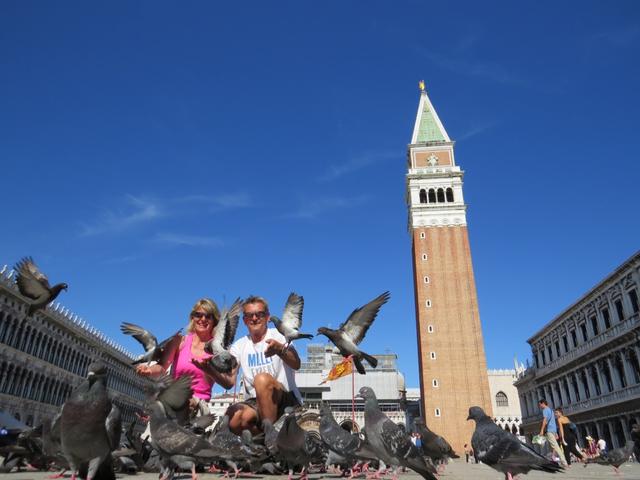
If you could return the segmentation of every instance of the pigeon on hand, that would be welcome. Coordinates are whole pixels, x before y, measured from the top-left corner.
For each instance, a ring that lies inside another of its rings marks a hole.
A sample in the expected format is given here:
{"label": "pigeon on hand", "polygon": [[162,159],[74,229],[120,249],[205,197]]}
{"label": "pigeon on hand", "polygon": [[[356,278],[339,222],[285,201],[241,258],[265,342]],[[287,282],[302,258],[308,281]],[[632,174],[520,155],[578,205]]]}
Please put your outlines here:
{"label": "pigeon on hand", "polygon": [[47,278],[38,268],[31,257],[25,257],[17,263],[15,269],[17,272],[16,282],[19,290],[22,295],[32,300],[28,310],[28,316],[30,316],[38,310],[43,309],[57,297],[62,289],[67,290],[69,286],[65,283],[60,283],[51,287]]}
{"label": "pigeon on hand", "polygon": [[348,318],[336,331],[325,327],[320,327],[317,333],[327,336],[344,357],[352,356],[354,364],[357,370],[361,375],[366,373],[364,365],[362,363],[362,359],[366,360],[371,367],[375,368],[378,362],[376,358],[358,349],[357,345],[362,341],[367,331],[376,317],[381,306],[389,300],[390,296],[390,292],[385,292],[365,305],[354,310]]}
{"label": "pigeon on hand", "polygon": [[302,323],[302,316],[304,304],[304,298],[293,292],[288,297],[281,319],[275,316],[270,316],[270,321],[274,324],[276,328],[286,339],[287,344],[286,349],[293,340],[304,338],[309,340],[314,336],[310,334],[301,333],[299,329]]}
{"label": "pigeon on hand", "polygon": [[[369,387],[362,387],[357,395],[365,400],[365,406],[364,410],[365,424],[364,432],[366,440],[379,459],[388,465],[408,467],[428,480],[435,480],[435,469],[426,463],[421,453],[413,443],[405,429],[396,424],[381,411],[374,391]],[[397,479],[397,469],[392,478]]]}
{"label": "pigeon on hand", "polygon": [[209,364],[216,370],[222,373],[230,373],[238,364],[236,358],[228,351],[234,340],[242,310],[242,300],[238,297],[228,310],[222,313],[220,321],[216,326],[213,338],[206,343],[204,347],[204,351],[214,356],[209,360]]}
{"label": "pigeon on hand", "polygon": [[306,471],[309,464],[315,459],[322,455],[322,447],[319,441],[312,435],[304,430],[298,425],[295,413],[289,413],[285,420],[277,436],[276,441],[278,453],[281,458],[287,462],[288,468],[288,480],[291,480],[294,468],[298,466],[302,468],[300,480],[308,478]]}
{"label": "pigeon on hand", "polygon": [[108,432],[106,426],[108,417],[112,409],[112,404],[107,394],[106,383],[107,367],[101,362],[92,362],[89,366],[87,379],[74,390],[63,406],[60,421],[61,447],[72,471],[72,480],[74,480],[81,468],[87,467],[86,480],[93,480],[102,464],[110,461],[112,449]]}
{"label": "pigeon on hand", "polygon": [[136,365],[145,362],[149,364],[153,361],[163,365],[171,362],[180,343],[181,339],[180,331],[158,344],[157,339],[151,332],[137,325],[125,322],[122,322],[120,328],[124,334],[133,336],[145,349],[145,353],[134,360],[131,364]]}
{"label": "pigeon on hand", "polygon": [[563,468],[557,463],[551,461],[535,452],[531,447],[519,441],[517,437],[496,425],[479,406],[470,407],[467,420],[474,420],[477,424],[471,440],[473,451],[479,461],[505,474],[505,479],[512,480],[515,475],[528,473],[531,469],[552,473],[562,472]]}
{"label": "pigeon on hand", "polygon": [[635,442],[631,440],[626,442],[625,447],[613,449],[599,454],[601,455],[591,458],[585,459],[585,468],[588,463],[597,463],[603,465],[609,465],[613,467],[616,475],[620,475],[619,467],[629,460],[630,456],[634,453]]}

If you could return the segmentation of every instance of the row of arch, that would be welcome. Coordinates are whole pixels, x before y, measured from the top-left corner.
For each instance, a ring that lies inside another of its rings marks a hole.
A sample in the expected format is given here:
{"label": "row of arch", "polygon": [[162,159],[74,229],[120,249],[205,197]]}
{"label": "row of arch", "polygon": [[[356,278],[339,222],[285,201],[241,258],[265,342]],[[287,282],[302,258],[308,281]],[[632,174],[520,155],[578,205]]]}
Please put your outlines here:
{"label": "row of arch", "polygon": [[[57,340],[29,324],[29,320],[16,318],[9,313],[0,311],[0,343],[7,345],[79,376],[84,377],[88,371],[88,367],[92,359],[88,354],[82,353],[62,341]],[[108,367],[107,387],[141,400],[145,397],[141,387],[142,380],[137,382],[112,367]]]}
{"label": "row of arch", "polygon": [[449,187],[445,189],[441,188],[436,189],[432,188],[428,189],[421,189],[419,193],[420,204],[435,203],[450,203],[454,202],[454,196],[453,189]]}
{"label": "row of arch", "polygon": [[0,364],[0,393],[2,393],[57,406],[62,405],[69,396],[73,388],[70,383],[50,378],[41,373],[35,373],[21,366],[17,366],[11,363],[5,361]]}

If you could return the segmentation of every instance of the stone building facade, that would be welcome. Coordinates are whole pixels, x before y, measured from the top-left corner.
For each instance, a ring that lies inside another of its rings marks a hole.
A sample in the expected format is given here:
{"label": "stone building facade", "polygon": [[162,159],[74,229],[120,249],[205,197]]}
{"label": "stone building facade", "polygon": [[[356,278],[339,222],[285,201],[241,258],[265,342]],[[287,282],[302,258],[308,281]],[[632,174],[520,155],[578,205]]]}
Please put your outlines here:
{"label": "stone building facade", "polygon": [[0,272],[0,411],[6,412],[30,426],[37,426],[45,418],[51,418],[59,412],[61,406],[73,390],[85,378],[89,364],[95,359],[101,359],[108,367],[107,384],[112,401],[121,409],[124,424],[135,420],[135,412],[140,410],[144,400],[143,385],[148,381],[135,374],[130,364],[132,357],[120,346],[58,304],[27,318],[28,303],[20,294],[13,278],[14,272],[5,266]]}
{"label": "stone building facade", "polygon": [[639,251],[572,305],[545,326],[528,340],[532,351],[533,363],[516,381],[523,415],[523,429],[528,437],[539,432],[541,417],[537,401],[544,397],[552,407],[562,407],[564,412],[578,427],[581,439],[588,435],[606,440],[610,446],[619,447],[629,439],[630,422],[640,420],[640,255]]}
{"label": "stone building facade", "polygon": [[488,378],[493,410],[493,418],[496,424],[502,428],[516,435],[520,435],[520,426],[522,422],[521,408],[517,389],[514,384],[518,377],[519,372],[523,372],[525,368],[516,364],[516,369],[492,369],[488,370]]}
{"label": "stone building facade", "polygon": [[486,362],[467,226],[466,207],[463,196],[463,172],[455,160],[454,147],[427,94],[423,89],[421,96],[411,142],[408,149],[407,198],[409,213],[409,226],[412,242],[416,320],[423,419],[430,428],[447,438],[455,450],[461,451],[472,435],[473,424],[466,421],[469,407],[476,404],[492,416],[492,406],[488,382]]}

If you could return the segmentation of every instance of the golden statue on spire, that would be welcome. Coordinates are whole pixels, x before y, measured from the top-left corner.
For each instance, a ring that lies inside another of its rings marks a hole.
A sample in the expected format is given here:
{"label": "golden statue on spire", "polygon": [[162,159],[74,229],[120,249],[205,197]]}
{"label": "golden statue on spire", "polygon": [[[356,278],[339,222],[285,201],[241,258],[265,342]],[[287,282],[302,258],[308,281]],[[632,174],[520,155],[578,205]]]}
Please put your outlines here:
{"label": "golden statue on spire", "polygon": [[424,80],[420,80],[418,84],[421,92],[425,92],[425,84]]}

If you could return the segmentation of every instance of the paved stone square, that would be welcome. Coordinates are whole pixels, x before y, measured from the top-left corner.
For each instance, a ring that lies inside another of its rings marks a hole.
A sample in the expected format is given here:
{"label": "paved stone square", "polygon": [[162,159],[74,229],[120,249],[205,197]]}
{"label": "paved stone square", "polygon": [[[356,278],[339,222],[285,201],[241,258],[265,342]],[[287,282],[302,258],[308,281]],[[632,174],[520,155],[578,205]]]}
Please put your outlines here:
{"label": "paved stone square", "polygon": [[[640,463],[626,463],[621,468],[622,475],[617,478],[612,468],[596,465],[589,465],[586,469],[580,464],[574,465],[561,474],[550,474],[539,472],[532,472],[520,478],[524,480],[556,479],[560,480],[605,479],[640,480]],[[466,464],[460,461],[450,462],[446,470],[439,478],[443,480],[460,480],[464,479],[479,480],[503,480],[503,475],[482,464]],[[41,472],[19,472],[21,473],[0,474],[0,478],[10,480],[45,480],[51,473]],[[157,480],[158,475],[151,473],[143,473],[135,475],[118,475],[118,480]],[[339,476],[332,474],[312,474],[310,480],[331,479],[339,479]],[[415,473],[405,473],[400,476],[400,480],[419,480],[423,478]],[[200,480],[217,480],[223,476],[215,474],[199,474]],[[257,477],[266,480],[282,480],[288,478],[285,476],[265,475]],[[190,474],[184,473],[176,476],[176,480],[190,480]],[[66,479],[70,479],[70,474],[66,474]]]}

